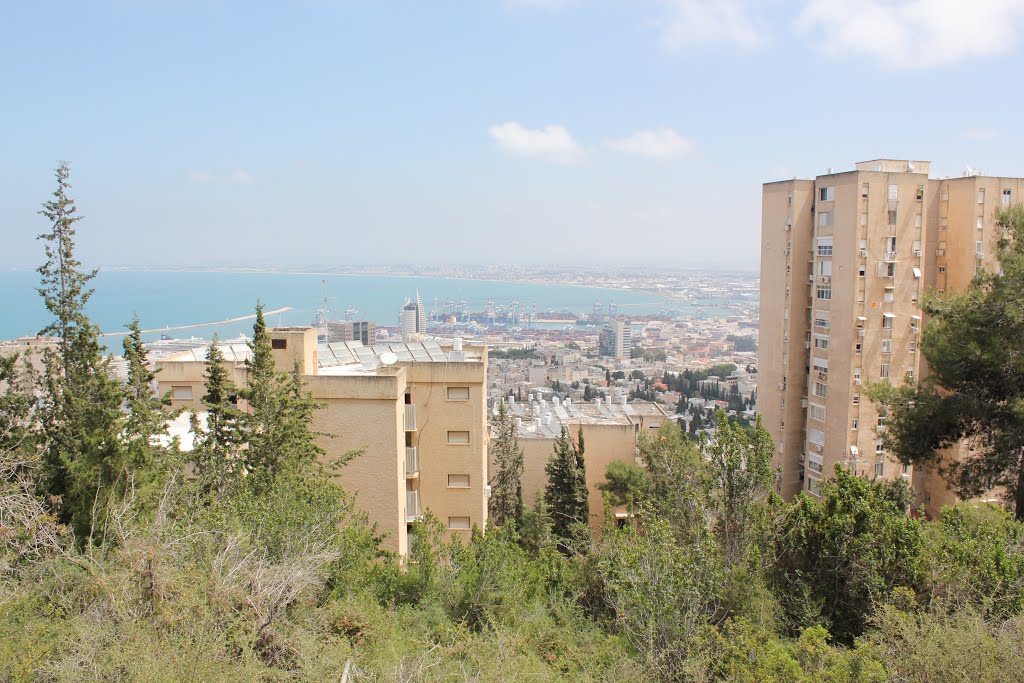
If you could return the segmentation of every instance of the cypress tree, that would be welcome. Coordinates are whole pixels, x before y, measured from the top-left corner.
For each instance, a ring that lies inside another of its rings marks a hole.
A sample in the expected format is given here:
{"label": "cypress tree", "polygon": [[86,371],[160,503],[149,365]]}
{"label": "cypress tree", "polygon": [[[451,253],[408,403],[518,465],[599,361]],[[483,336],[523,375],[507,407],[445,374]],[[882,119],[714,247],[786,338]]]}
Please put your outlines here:
{"label": "cypress tree", "polygon": [[563,426],[559,437],[554,446],[554,451],[545,468],[548,480],[544,495],[552,520],[552,533],[563,540],[572,540],[575,536],[575,530],[579,524],[586,525],[589,521],[589,504],[585,473],[582,428],[580,426],[578,442],[574,442],[567,429]]}
{"label": "cypress tree", "polygon": [[152,387],[157,374],[149,365],[148,354],[142,341],[139,319],[136,315],[128,326],[129,334],[125,336],[122,345],[127,365],[126,401],[125,405],[127,417],[123,431],[128,462],[137,470],[144,470],[153,466],[153,458],[157,451],[153,438],[167,434],[168,415],[163,409],[170,404],[170,396],[158,397]]}
{"label": "cypress tree", "polygon": [[494,441],[491,448],[497,467],[497,471],[492,483],[491,497],[489,503],[489,513],[491,521],[497,526],[510,526],[518,531],[522,528],[523,508],[523,496],[521,480],[523,469],[523,452],[518,443],[515,420],[508,414],[504,401],[500,405],[496,425],[497,437]]}
{"label": "cypress tree", "polygon": [[125,422],[121,407],[126,395],[110,371],[110,362],[100,341],[98,329],[86,315],[85,306],[93,291],[88,285],[98,271],[83,271],[74,253],[76,225],[81,219],[74,201],[69,195],[69,169],[65,162],[56,168],[57,190],[39,213],[52,222],[50,231],[39,236],[45,243],[46,262],[38,269],[42,281],[38,291],[53,319],[39,334],[59,336],[56,347],[44,351],[44,374],[38,421],[45,438],[40,485],[41,491],[56,508],[60,520],[71,525],[81,543],[87,537],[101,539],[110,502],[123,492],[128,476],[120,437]]}
{"label": "cypress tree", "polygon": [[235,405],[236,389],[230,378],[215,334],[207,351],[205,375],[206,392],[203,397],[203,403],[207,413],[206,424],[202,425],[197,415],[193,414],[191,420],[195,443],[190,459],[203,490],[220,495],[247,473],[246,464],[242,458],[240,446],[245,440],[244,426],[245,416]]}

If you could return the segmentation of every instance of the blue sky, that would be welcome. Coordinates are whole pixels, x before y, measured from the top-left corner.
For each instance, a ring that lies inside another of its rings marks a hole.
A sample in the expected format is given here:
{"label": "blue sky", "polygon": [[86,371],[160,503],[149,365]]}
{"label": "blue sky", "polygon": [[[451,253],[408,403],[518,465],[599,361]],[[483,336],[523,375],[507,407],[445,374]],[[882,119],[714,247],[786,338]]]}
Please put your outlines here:
{"label": "blue sky", "polygon": [[0,30],[0,160],[0,266],[35,266],[43,257],[35,235],[47,227],[35,212],[53,187],[51,170],[59,158],[71,162],[74,193],[85,216],[79,236],[81,258],[91,265],[323,265],[379,263],[650,264],[757,268],[761,182],[799,175],[805,177],[876,157],[931,159],[936,175],[959,174],[967,164],[997,175],[1024,175],[1020,76],[1024,0],[468,0],[394,1],[297,0],[291,3],[166,0],[105,0],[66,2],[5,3]]}

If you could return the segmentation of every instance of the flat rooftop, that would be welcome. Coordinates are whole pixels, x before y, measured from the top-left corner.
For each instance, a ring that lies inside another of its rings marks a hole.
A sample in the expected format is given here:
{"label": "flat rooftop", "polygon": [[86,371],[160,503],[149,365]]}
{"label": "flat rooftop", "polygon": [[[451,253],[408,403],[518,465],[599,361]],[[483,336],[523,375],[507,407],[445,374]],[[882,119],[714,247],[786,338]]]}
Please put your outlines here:
{"label": "flat rooftop", "polygon": [[657,405],[651,402],[617,403],[610,403],[606,400],[582,403],[540,400],[529,402],[510,401],[506,407],[511,416],[518,419],[518,435],[523,438],[558,438],[563,425],[568,426],[577,424],[594,425],[630,425],[638,423],[642,416],[665,416],[665,412]]}

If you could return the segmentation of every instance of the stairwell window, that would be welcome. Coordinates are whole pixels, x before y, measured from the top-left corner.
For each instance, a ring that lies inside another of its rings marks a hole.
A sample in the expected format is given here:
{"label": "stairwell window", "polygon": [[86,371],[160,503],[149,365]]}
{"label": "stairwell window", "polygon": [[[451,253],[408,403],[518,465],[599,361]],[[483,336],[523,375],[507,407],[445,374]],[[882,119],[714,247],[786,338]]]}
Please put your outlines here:
{"label": "stairwell window", "polygon": [[192,400],[193,398],[192,386],[172,386],[172,400]]}
{"label": "stairwell window", "polygon": [[814,404],[810,404],[809,409],[809,417],[813,420],[824,422],[826,417],[826,410],[825,406]]}
{"label": "stairwell window", "polygon": [[892,339],[883,339],[881,342],[881,353],[892,353]]}
{"label": "stairwell window", "polygon": [[880,379],[888,379],[890,375],[890,368],[889,364],[881,364],[880,369]]}
{"label": "stairwell window", "polygon": [[888,187],[888,201],[898,201],[898,185],[890,184]]}
{"label": "stairwell window", "polygon": [[447,443],[451,445],[468,445],[470,441],[469,431],[447,431]]}
{"label": "stairwell window", "polygon": [[470,475],[466,474],[448,474],[448,488],[470,488]]}
{"label": "stairwell window", "polygon": [[833,224],[833,212],[818,212],[818,227],[831,227]]}
{"label": "stairwell window", "polygon": [[447,387],[447,399],[450,401],[468,401],[470,397],[469,387]]}
{"label": "stairwell window", "polygon": [[827,350],[829,347],[829,337],[822,335],[814,335],[814,348],[817,349]]}
{"label": "stairwell window", "polygon": [[466,516],[453,516],[448,518],[448,528],[455,530],[468,530],[471,528],[470,517]]}
{"label": "stairwell window", "polygon": [[978,199],[977,203],[980,204],[984,204],[985,200],[985,189],[981,187],[978,191]]}
{"label": "stairwell window", "polygon": [[827,397],[827,384],[820,382],[814,382],[813,389],[813,395],[817,397],[823,398]]}
{"label": "stairwell window", "polygon": [[825,187],[819,188],[819,201],[833,201],[835,189],[833,185],[832,187]]}

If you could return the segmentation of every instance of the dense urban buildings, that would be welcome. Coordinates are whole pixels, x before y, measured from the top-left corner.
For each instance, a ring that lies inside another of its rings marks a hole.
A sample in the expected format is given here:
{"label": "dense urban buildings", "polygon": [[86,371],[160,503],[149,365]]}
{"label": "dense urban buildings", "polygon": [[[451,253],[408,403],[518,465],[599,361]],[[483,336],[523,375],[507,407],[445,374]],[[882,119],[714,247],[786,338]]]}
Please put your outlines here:
{"label": "dense urban buildings", "polygon": [[[356,502],[386,536],[382,547],[405,556],[409,550],[408,526],[429,508],[453,534],[467,534],[474,525],[484,529],[487,518],[487,444],[485,379],[487,375],[487,348],[462,345],[459,339],[446,349],[432,342],[367,346],[358,341],[317,343],[317,328],[271,328],[270,335],[277,368],[290,368],[298,363],[308,389],[322,406],[316,413],[314,428],[325,436],[320,441],[330,462],[354,450],[361,453],[337,472],[337,483],[356,495]],[[201,411],[204,391],[205,349],[199,347],[166,357],[157,363],[160,394],[171,394],[172,406]],[[220,346],[235,384],[244,387],[249,346],[242,343]]]}
{"label": "dense urban buildings", "polygon": [[[917,381],[928,373],[917,348],[924,318],[920,304],[926,292],[964,289],[980,267],[995,268],[995,210],[1022,199],[1024,180],[967,173],[962,177],[930,178],[930,162],[882,159],[858,163],[853,170],[763,185],[758,407],[777,446],[776,465],[782,469],[777,490],[787,498],[802,490],[817,495],[822,477],[830,476],[838,463],[864,476],[885,479],[903,477],[912,482],[929,515],[956,499],[936,472],[905,467],[882,449],[879,431],[885,429],[885,417],[863,394],[864,384],[886,380],[896,385]],[[943,457],[956,458],[956,448]]]}

